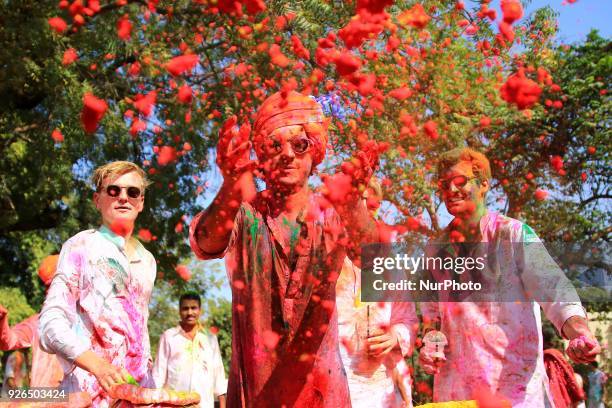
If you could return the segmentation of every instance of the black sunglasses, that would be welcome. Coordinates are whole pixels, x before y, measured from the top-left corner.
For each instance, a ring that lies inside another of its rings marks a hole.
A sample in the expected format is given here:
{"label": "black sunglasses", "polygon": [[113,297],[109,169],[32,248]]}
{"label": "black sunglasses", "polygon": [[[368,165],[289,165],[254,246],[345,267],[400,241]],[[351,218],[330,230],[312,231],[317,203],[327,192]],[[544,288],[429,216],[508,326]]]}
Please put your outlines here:
{"label": "black sunglasses", "polygon": [[129,198],[135,199],[141,197],[142,193],[141,189],[133,186],[123,187],[111,184],[107,186],[105,190],[108,196],[112,197],[116,197],[120,196],[122,189],[126,189],[127,194]]}
{"label": "black sunglasses", "polygon": [[451,182],[455,187],[459,188],[464,187],[467,183],[469,181],[473,179],[476,179],[478,177],[469,177],[461,175],[460,175],[453,177],[443,180],[438,181],[438,187],[443,190],[447,190],[450,188]]}
{"label": "black sunglasses", "polygon": [[[312,146],[312,142],[308,138],[304,137],[299,137],[288,140],[288,142],[291,146],[294,153],[298,155],[302,155],[309,151]],[[275,154],[279,154],[282,150],[282,146],[283,146],[279,140],[273,140],[270,146],[270,150]]]}

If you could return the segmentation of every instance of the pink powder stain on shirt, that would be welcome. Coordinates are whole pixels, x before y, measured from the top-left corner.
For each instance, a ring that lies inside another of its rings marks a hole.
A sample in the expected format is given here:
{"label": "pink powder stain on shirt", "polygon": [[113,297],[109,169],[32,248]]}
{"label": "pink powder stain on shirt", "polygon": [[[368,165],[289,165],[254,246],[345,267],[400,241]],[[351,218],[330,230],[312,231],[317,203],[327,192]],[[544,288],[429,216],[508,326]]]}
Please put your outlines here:
{"label": "pink powder stain on shirt", "polygon": [[143,347],[143,317],[136,308],[137,302],[136,296],[132,292],[132,288],[128,288],[128,298],[123,298],[121,301],[123,308],[127,315],[131,329],[127,332],[128,347],[126,359],[126,369],[138,380],[144,377],[145,374],[146,364],[142,364],[142,360],[144,352]]}
{"label": "pink powder stain on shirt", "polygon": [[70,265],[71,264],[76,269],[77,269],[81,268],[82,264],[82,255],[80,251],[76,251],[68,253]]}

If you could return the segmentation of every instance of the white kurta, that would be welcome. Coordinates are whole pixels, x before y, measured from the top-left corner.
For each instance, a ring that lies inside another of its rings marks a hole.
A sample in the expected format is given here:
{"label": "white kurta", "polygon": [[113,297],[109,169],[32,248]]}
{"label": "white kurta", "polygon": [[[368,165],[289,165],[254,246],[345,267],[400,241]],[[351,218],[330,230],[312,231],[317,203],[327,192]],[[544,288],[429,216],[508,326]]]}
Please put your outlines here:
{"label": "white kurta", "polygon": [[150,370],[151,361],[148,327],[149,303],[156,275],[156,262],[152,254],[133,238],[137,250],[132,259],[128,259],[125,240],[104,226],[99,229],[82,231],[68,240],[62,247],[56,272],[39,317],[39,333],[41,346],[44,351],[57,354],[65,374],[61,386],[70,392],[87,391],[92,397],[94,407],[107,407],[111,401],[110,396],[104,391],[93,374],[75,366],[74,360],[88,349],[118,367],[123,367],[143,386],[151,385]]}
{"label": "white kurta", "polygon": [[[410,373],[403,357],[412,352],[418,321],[416,316],[414,302],[398,302],[372,303],[360,302],[361,272],[347,257],[336,287],[336,302],[338,313],[338,325],[341,357],[347,375],[352,407],[400,407],[411,406],[404,403],[395,381],[402,384],[409,402],[411,400]],[[369,324],[370,334],[393,326],[397,332],[401,351],[394,350],[384,358],[369,358],[365,353],[365,341]]]}
{"label": "white kurta", "polygon": [[[575,315],[587,317],[580,303],[554,300],[555,285],[564,286],[567,280],[550,257],[531,228],[519,221],[490,211],[480,221],[482,241],[506,249],[498,251],[493,267],[514,283],[512,290],[519,289],[525,296],[513,302],[483,302],[423,303],[421,308],[424,318],[440,319],[441,327],[449,342],[446,362],[435,377],[434,386],[434,402],[472,399],[475,392],[482,390],[498,394],[509,400],[514,408],[540,408],[550,406],[548,383],[543,360],[541,306],[548,318],[560,332],[567,318]],[[541,300],[551,294],[550,301],[537,303],[530,297],[529,292]]]}
{"label": "white kurta", "polygon": [[167,388],[180,391],[194,391],[200,394],[201,399],[200,406],[204,408],[214,408],[214,398],[227,393],[227,383],[218,343],[216,336],[204,330],[198,330],[194,338],[190,339],[182,328],[179,326],[165,331],[159,340],[159,347],[153,370],[153,378],[157,388]]}

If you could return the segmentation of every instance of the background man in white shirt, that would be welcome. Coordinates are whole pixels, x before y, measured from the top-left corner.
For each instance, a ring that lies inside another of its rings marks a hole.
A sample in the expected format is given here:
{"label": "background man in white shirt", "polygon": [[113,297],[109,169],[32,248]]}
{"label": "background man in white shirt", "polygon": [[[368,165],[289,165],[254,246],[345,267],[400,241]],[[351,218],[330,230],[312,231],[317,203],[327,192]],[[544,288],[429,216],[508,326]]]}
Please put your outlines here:
{"label": "background man in white shirt", "polygon": [[153,371],[153,376],[156,386],[181,391],[194,391],[199,393],[201,398],[200,404],[202,408],[214,408],[214,398],[218,397],[220,404],[220,408],[225,408],[225,398],[227,383],[217,338],[202,326],[199,321],[201,313],[201,301],[199,295],[195,293],[187,293],[180,296],[179,307],[180,322],[178,326],[165,331],[159,340],[159,347]]}

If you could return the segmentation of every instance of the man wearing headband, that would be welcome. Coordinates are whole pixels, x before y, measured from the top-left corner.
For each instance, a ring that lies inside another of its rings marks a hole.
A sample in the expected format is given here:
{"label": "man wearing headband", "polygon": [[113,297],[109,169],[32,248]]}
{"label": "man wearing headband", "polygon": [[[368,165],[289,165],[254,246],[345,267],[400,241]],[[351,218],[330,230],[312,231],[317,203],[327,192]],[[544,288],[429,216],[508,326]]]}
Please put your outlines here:
{"label": "man wearing headband", "polygon": [[[47,353],[41,349],[38,335],[39,315],[38,313],[11,327],[8,324],[8,311],[0,304],[0,350],[5,351],[32,347],[32,358],[30,378],[30,387],[58,387],[63,377],[63,371],[55,355]],[[43,259],[39,268],[38,274],[47,289],[50,285],[56,271],[58,255],[50,255]]]}
{"label": "man wearing headband", "polygon": [[[191,224],[190,237],[192,249],[202,259],[225,258],[227,272],[232,288],[232,357],[228,390],[228,406],[265,407],[273,406],[318,407],[342,407],[350,405],[346,378],[339,355],[335,295],[335,284],[347,252],[344,244],[377,241],[376,226],[359,195],[351,196],[343,208],[321,208],[319,198],[313,195],[308,185],[308,178],[324,157],[327,140],[325,121],[321,108],[312,98],[295,92],[274,94],[264,101],[257,114],[251,143],[249,125],[235,129],[236,118],[230,119],[223,128],[217,150],[217,162],[225,180],[212,205],[195,217]],[[259,168],[268,189],[255,194],[251,170]],[[252,143],[257,155],[259,165],[248,158]]]}

